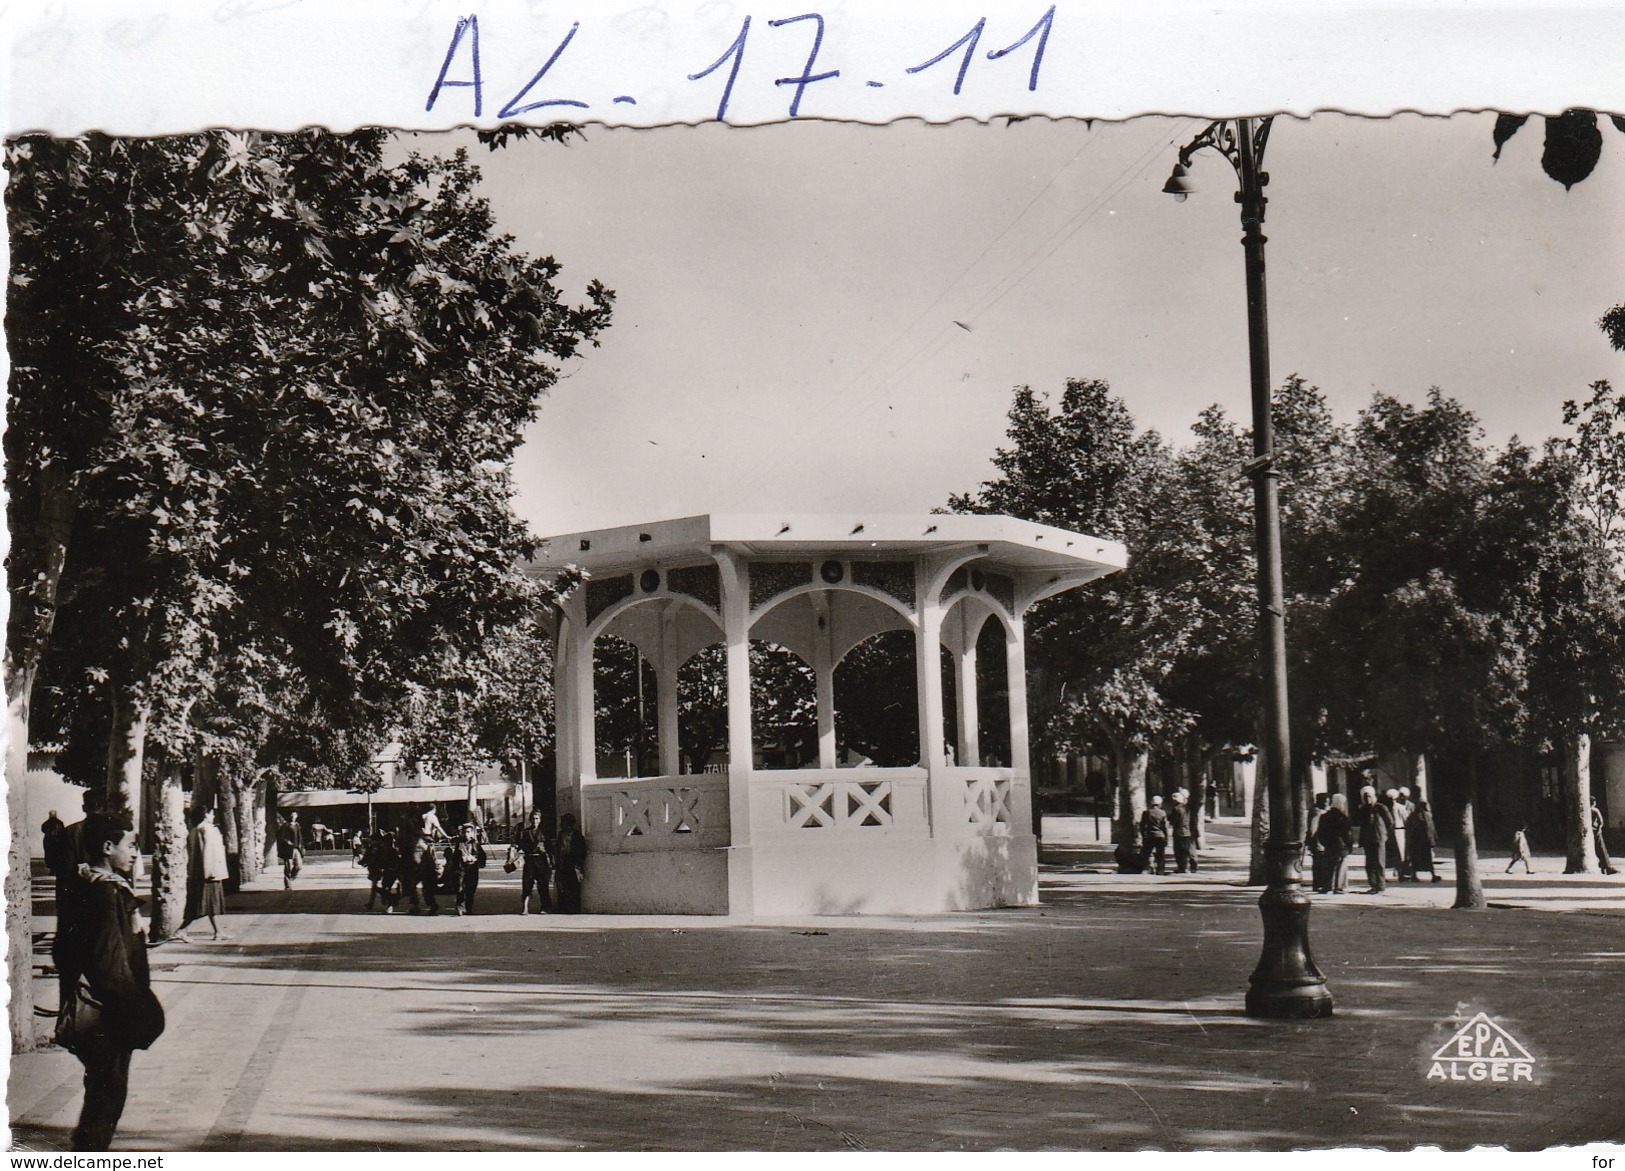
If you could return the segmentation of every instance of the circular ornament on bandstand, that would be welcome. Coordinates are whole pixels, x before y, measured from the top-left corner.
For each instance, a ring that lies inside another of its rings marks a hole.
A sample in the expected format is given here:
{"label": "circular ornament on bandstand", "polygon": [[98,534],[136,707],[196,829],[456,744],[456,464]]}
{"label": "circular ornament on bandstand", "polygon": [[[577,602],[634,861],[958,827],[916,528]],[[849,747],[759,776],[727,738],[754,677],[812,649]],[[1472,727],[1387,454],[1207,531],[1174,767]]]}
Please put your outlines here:
{"label": "circular ornament on bandstand", "polygon": [[831,585],[840,583],[844,579],[845,569],[841,562],[834,560],[827,560],[820,566],[820,576],[824,582]]}

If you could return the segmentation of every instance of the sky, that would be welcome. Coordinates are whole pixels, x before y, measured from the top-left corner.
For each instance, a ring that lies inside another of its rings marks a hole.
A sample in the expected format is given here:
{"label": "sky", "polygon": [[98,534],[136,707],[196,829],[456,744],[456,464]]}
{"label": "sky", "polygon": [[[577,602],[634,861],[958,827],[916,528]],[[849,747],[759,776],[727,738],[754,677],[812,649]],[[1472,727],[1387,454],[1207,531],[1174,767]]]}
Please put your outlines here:
{"label": "sky", "polygon": [[[1197,193],[1181,204],[1160,192],[1181,146],[1204,127],[1203,120],[1149,118],[1120,123],[1053,121],[866,126],[805,121],[748,129],[709,125],[642,130],[591,129],[568,147],[522,142],[494,154],[474,146],[499,223],[528,252],[556,256],[572,294],[596,276],[618,293],[613,323],[597,349],[570,363],[527,435],[515,467],[518,509],[540,536],[709,512],[926,512],[989,478],[1015,386],[1058,394],[1068,377],[1107,379],[1142,425],[1184,443],[1199,410],[1216,402],[1243,420],[1249,411],[1243,259],[1232,169],[1213,151],[1198,155],[1190,176]],[[1479,414],[1490,444],[1562,433],[1561,404],[1599,378],[1625,378],[1625,356],[1610,350],[1595,321],[1625,297],[1625,137],[1605,125],[1604,156],[1592,178],[1567,191],[1540,172],[1541,127],[1526,125],[1492,165],[1491,114],[1449,117],[1276,119],[1265,155],[1272,382],[1296,372],[1325,389],[1339,418],[1351,421],[1376,391],[1419,402],[1435,384]]]}

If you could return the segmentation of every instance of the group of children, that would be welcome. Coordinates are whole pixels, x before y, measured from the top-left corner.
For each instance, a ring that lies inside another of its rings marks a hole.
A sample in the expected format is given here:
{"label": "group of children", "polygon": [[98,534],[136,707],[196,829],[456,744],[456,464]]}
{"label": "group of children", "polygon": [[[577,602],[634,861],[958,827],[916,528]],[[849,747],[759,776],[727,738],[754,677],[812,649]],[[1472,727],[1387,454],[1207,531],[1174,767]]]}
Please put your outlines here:
{"label": "group of children", "polygon": [[[457,915],[473,915],[482,872],[489,861],[482,826],[472,820],[460,826],[455,836],[446,834],[431,806],[418,825],[392,830],[380,827],[365,839],[360,860],[367,870],[370,886],[367,910],[380,905],[385,913],[394,913],[406,902],[412,914],[439,914],[438,895],[450,895]],[[581,874],[585,859],[585,840],[575,827],[575,817],[567,813],[561,820],[557,843],[548,843],[537,827],[532,827],[532,837],[541,844],[540,861],[525,850],[526,878],[533,881],[540,865],[551,871],[559,910],[572,913],[580,909]],[[543,912],[550,908],[548,873],[540,874],[539,892]],[[518,845],[509,847],[505,870],[511,872],[518,867]],[[530,889],[525,890],[521,914],[529,911]]]}

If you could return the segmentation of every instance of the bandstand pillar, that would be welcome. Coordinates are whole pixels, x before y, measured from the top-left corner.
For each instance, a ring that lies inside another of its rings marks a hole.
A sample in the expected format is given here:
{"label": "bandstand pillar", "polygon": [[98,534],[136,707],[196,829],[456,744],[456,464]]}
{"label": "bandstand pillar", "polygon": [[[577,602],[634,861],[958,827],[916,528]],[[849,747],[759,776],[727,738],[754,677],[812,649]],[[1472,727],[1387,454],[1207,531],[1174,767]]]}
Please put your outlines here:
{"label": "bandstand pillar", "polygon": [[826,596],[816,593],[813,597],[814,627],[811,638],[815,686],[819,769],[832,769],[838,767],[835,716],[833,635]]}
{"label": "bandstand pillar", "polygon": [[946,762],[943,739],[943,701],[941,675],[941,654],[943,611],[934,586],[936,575],[929,564],[924,564],[918,572],[916,641],[917,703],[920,764],[928,773],[930,815],[933,827],[945,826],[954,822],[954,811],[947,806],[952,794],[946,783]]}
{"label": "bandstand pillar", "polygon": [[578,814],[579,783],[596,778],[595,690],[593,642],[584,620],[574,624],[575,632],[571,657],[571,710],[575,790],[572,806]]}
{"label": "bandstand pillar", "polygon": [[554,698],[555,754],[554,788],[556,793],[562,792],[570,783],[574,773],[574,757],[570,694],[571,667],[570,659],[574,620],[562,605],[556,609],[552,679]]}
{"label": "bandstand pillar", "polygon": [[[1031,777],[1024,633],[1024,624],[1021,616],[1014,616],[1006,633],[1007,686],[1009,698],[1009,715],[1011,766],[1017,776],[1025,776],[1031,786],[1033,782]],[[1012,812],[1017,832],[1029,834],[1033,832],[1031,803],[1017,801]]]}
{"label": "bandstand pillar", "polygon": [[559,731],[556,778],[556,816],[573,812],[579,819],[582,815],[581,782],[596,777],[593,662],[592,645],[588,639],[586,616],[579,596],[570,599],[561,607],[555,669],[556,725]]}
{"label": "bandstand pillar", "polygon": [[657,729],[661,775],[676,777],[681,771],[678,694],[679,652],[676,608],[673,604],[661,612],[660,651],[657,664]]}
{"label": "bandstand pillar", "polygon": [[921,765],[931,770],[938,770],[946,766],[943,735],[944,711],[941,675],[941,648],[942,614],[940,603],[929,599],[921,608],[916,647],[920,756]]}
{"label": "bandstand pillar", "polygon": [[754,910],[754,878],[749,855],[752,815],[750,786],[754,769],[751,720],[751,679],[749,653],[750,606],[747,565],[728,550],[722,548],[714,553],[719,568],[721,601],[726,657],[730,832],[729,905],[736,913]]}
{"label": "bandstand pillar", "polygon": [[977,689],[977,640],[971,629],[976,624],[971,621],[969,605],[961,604],[958,609],[961,626],[961,646],[955,658],[955,684],[958,718],[957,763],[962,767],[972,767],[981,765],[979,735],[979,699]]}

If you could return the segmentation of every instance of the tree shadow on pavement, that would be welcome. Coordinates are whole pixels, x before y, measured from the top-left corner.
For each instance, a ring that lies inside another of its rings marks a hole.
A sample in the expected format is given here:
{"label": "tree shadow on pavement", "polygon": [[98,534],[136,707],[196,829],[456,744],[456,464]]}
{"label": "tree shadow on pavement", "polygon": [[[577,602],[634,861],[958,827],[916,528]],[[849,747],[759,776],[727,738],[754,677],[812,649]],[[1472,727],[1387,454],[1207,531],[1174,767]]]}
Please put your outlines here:
{"label": "tree shadow on pavement", "polygon": [[[1625,992],[1612,920],[1520,909],[1473,914],[1352,899],[1315,910],[1311,927],[1316,957],[1337,999],[1337,1016],[1318,1022],[1260,1022],[1240,1012],[1260,940],[1257,889],[1164,880],[1085,887],[1046,874],[1043,906],[943,916],[765,921],[499,914],[518,893],[496,882],[481,891],[488,913],[468,918],[365,915],[354,876],[340,872],[304,888],[246,891],[232,911],[260,917],[240,943],[211,949],[176,947],[179,970],[157,972],[157,984],[217,1015],[289,988],[306,989],[275,1058],[242,1125],[208,1140],[220,1149],[985,1150],[1274,1150],[1336,1146],[1503,1145],[1519,1149],[1625,1139]],[[1537,1058],[1534,1084],[1498,1085],[1430,1080],[1431,1055],[1475,1012],[1488,1012]],[[146,1085],[203,1060],[179,1029],[141,1057]],[[133,1113],[120,1144],[169,1149],[175,1137]],[[20,1119],[18,1140],[59,1147],[65,1136]]]}
{"label": "tree shadow on pavement", "polygon": [[[333,1045],[362,1045],[397,1076],[287,1102],[290,1119],[321,1111],[335,1147],[443,1146],[448,1125],[479,1148],[712,1149],[1278,1149],[1345,1145],[1539,1148],[1622,1137],[1624,991],[1613,975],[1618,962],[1574,917],[1513,911],[1467,916],[1447,911],[1348,906],[1314,920],[1316,953],[1339,1003],[1337,1016],[1321,1022],[1262,1022],[1241,1015],[1241,996],[1259,948],[1255,892],[1214,889],[1186,896],[1167,890],[1066,897],[1037,909],[886,923],[648,925],[633,918],[353,921],[314,941],[248,944],[211,958],[210,983],[307,982],[381,997],[388,1016],[339,1023]],[[1473,1011],[1488,1011],[1536,1054],[1536,1084],[1464,1085],[1428,1079],[1430,1056]],[[409,1058],[427,1042],[430,1052],[479,1055],[478,1065],[416,1069]],[[241,1149],[302,1149],[311,1139],[245,1134]]]}

